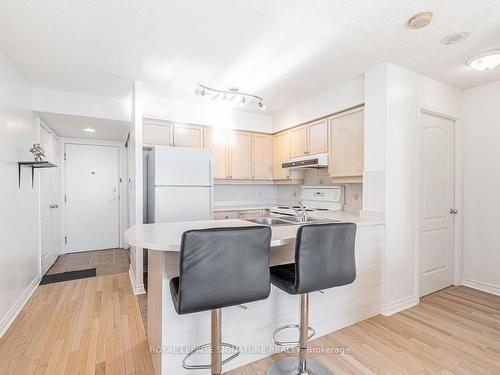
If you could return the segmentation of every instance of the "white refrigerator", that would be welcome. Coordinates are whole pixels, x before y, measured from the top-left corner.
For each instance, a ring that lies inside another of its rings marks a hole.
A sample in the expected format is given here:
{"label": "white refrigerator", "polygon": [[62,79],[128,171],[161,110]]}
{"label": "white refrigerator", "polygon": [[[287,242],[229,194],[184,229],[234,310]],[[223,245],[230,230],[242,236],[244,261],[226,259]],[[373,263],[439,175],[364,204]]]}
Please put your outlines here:
{"label": "white refrigerator", "polygon": [[212,162],[212,152],[201,149],[160,146],[156,146],[149,152],[148,159],[147,206],[148,216],[147,223],[154,223],[182,221],[207,220],[213,219],[213,185]]}

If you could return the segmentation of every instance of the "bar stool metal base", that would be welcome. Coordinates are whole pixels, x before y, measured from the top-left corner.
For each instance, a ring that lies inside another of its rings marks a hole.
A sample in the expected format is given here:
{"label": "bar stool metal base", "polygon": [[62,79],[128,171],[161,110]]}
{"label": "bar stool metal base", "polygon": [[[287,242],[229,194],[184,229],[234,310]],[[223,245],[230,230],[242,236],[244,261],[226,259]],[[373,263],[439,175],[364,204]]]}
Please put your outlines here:
{"label": "bar stool metal base", "polygon": [[[199,346],[194,349],[187,354],[184,359],[182,364],[183,368],[190,370],[208,369],[212,369],[212,364],[206,364],[194,365],[188,364],[188,359],[193,355],[205,349],[211,348],[212,344],[205,344],[200,346]],[[221,365],[224,365],[239,356],[240,352],[238,348],[234,345],[227,343],[222,343],[220,348],[230,348],[236,352],[224,360],[221,361]]]}
{"label": "bar stool metal base", "polygon": [[306,372],[299,372],[299,357],[288,357],[274,363],[269,368],[266,375],[333,375],[333,372],[323,365],[315,361],[308,359],[307,361]]}

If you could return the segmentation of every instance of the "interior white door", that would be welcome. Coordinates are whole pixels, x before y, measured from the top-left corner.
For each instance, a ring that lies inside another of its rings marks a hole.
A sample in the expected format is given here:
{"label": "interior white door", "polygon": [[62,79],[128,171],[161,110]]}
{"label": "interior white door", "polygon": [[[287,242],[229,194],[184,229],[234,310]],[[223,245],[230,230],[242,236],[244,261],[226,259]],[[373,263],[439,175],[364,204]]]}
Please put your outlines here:
{"label": "interior white door", "polygon": [[[54,263],[61,249],[61,227],[60,204],[60,168],[49,168],[40,171],[40,203],[41,247],[41,264],[42,274],[46,273]],[[40,144],[44,149],[49,161],[59,165],[59,140],[55,135],[40,125]]]}
{"label": "interior white door", "polygon": [[449,286],[453,284],[453,249],[454,227],[454,180],[454,121],[449,119],[425,113],[422,113],[423,152],[422,161],[422,196],[423,200],[422,211],[420,296],[426,295]]}
{"label": "interior white door", "polygon": [[119,148],[115,146],[75,144],[65,144],[66,160],[65,165],[66,179],[65,230],[65,252],[76,252],[119,247]]}

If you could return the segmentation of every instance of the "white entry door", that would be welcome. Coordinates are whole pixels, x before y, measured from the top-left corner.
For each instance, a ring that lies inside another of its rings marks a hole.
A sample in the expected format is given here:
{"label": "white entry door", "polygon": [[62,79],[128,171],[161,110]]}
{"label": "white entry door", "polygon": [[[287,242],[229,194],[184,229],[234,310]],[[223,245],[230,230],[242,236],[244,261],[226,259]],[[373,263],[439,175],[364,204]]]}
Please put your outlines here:
{"label": "white entry door", "polygon": [[426,295],[449,286],[453,284],[453,254],[454,222],[454,164],[454,121],[449,119],[425,113],[421,113],[423,131],[422,176],[423,180],[422,193],[423,202],[422,209],[421,260],[420,296]]}
{"label": "white entry door", "polygon": [[[56,168],[47,168],[39,172],[40,186],[40,215],[41,255],[41,264],[42,274],[45,274],[55,261],[61,250],[61,242],[60,187],[60,167]],[[55,135],[40,125],[40,143],[44,150],[48,161],[52,162],[59,166],[59,140]]]}
{"label": "white entry door", "polygon": [[119,247],[119,148],[115,146],[75,144],[65,144],[66,159],[65,166],[66,180],[65,203],[65,252],[75,252],[104,249]]}

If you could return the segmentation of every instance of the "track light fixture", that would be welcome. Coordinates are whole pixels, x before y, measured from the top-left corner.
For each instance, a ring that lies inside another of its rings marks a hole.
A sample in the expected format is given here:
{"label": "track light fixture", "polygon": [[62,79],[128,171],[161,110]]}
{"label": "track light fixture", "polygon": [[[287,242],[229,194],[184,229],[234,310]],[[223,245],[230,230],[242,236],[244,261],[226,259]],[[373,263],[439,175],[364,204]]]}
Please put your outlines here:
{"label": "track light fixture", "polygon": [[239,98],[239,104],[242,106],[246,105],[248,99],[252,99],[256,101],[258,105],[261,110],[265,110],[264,99],[256,95],[239,91],[239,89],[235,87],[231,87],[227,90],[214,89],[201,84],[198,84],[197,88],[195,89],[195,93],[202,96],[212,99],[220,97],[224,100],[228,101],[232,101],[237,98]]}

